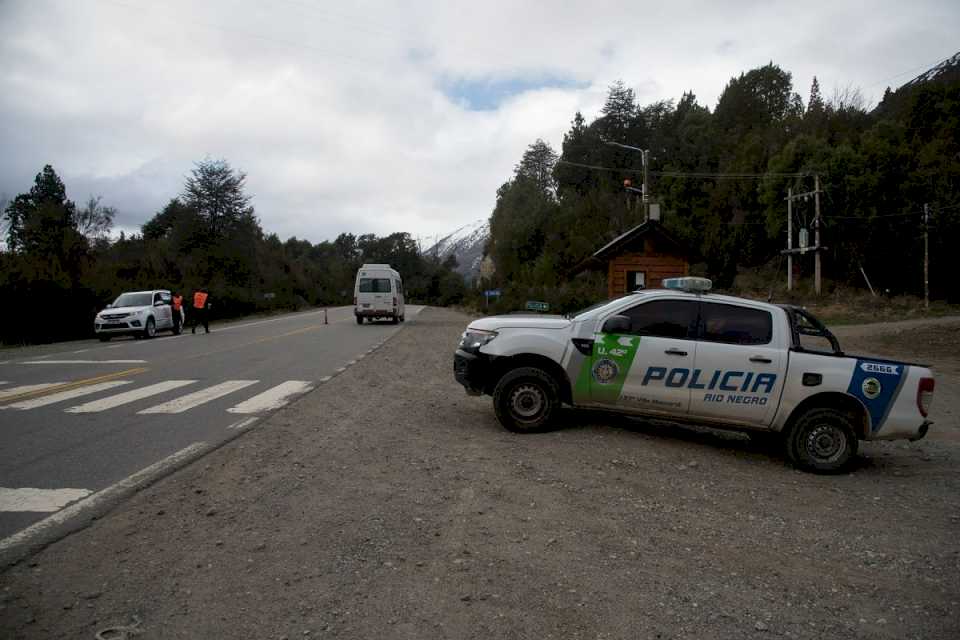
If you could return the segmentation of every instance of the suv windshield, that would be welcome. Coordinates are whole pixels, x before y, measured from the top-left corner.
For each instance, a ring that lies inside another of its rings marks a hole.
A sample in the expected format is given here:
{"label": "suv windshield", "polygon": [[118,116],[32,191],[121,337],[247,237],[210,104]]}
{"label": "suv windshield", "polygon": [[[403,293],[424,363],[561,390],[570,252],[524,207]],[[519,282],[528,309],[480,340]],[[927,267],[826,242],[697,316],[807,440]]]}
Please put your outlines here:
{"label": "suv windshield", "polygon": [[113,304],[114,307],[150,306],[152,303],[152,293],[124,293],[117,298]]}
{"label": "suv windshield", "polygon": [[390,279],[386,278],[360,278],[359,292],[364,293],[390,293],[391,291]]}

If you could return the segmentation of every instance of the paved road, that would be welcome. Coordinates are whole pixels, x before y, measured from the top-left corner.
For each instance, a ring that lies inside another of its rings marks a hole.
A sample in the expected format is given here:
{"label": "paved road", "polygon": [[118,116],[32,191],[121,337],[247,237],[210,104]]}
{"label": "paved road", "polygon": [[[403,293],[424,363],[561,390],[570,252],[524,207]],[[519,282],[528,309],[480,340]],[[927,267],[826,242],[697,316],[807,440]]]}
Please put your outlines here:
{"label": "paved road", "polygon": [[[212,327],[211,334],[164,335],[151,340],[120,338],[103,344],[93,340],[0,351],[0,540],[73,503],[197,442],[217,443],[318,386],[375,348],[401,327],[386,323],[356,325],[350,307],[329,309],[327,325],[322,310]],[[407,322],[413,322],[421,307],[407,306]]]}

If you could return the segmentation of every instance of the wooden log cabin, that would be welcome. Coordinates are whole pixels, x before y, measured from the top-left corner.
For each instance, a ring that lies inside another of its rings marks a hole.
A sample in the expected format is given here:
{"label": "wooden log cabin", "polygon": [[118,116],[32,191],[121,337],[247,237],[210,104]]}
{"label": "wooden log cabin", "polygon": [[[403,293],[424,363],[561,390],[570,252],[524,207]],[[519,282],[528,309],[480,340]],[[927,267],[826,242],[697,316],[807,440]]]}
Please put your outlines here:
{"label": "wooden log cabin", "polygon": [[658,221],[648,220],[614,239],[593,254],[593,262],[607,262],[608,292],[610,298],[638,289],[662,287],[662,279],[689,275],[689,251],[665,231]]}

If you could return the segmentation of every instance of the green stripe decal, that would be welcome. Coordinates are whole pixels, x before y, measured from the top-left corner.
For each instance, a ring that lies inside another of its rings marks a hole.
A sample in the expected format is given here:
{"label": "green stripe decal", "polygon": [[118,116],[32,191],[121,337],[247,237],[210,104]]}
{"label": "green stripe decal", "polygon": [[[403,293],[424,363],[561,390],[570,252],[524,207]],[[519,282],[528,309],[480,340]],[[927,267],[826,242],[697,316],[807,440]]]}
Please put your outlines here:
{"label": "green stripe decal", "polygon": [[614,404],[619,400],[622,388],[633,362],[641,338],[636,336],[613,334],[602,334],[594,343],[592,358],[584,360],[576,385],[576,393],[582,397],[590,397],[592,401],[607,404]]}

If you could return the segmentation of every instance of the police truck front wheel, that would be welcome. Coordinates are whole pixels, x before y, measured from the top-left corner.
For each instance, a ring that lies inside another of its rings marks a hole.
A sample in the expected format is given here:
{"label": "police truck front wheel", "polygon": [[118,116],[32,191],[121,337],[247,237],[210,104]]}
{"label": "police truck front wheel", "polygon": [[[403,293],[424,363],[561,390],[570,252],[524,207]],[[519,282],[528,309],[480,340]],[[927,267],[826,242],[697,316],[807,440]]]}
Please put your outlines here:
{"label": "police truck front wheel", "polygon": [[808,411],[797,420],[787,437],[787,453],[790,460],[803,469],[819,473],[836,473],[844,470],[856,454],[858,442],[852,421],[848,415],[835,409],[827,408],[819,408]]}
{"label": "police truck front wheel", "polygon": [[523,433],[543,431],[548,427],[560,405],[558,385],[554,378],[544,371],[535,367],[521,367],[508,372],[500,380],[496,386],[493,395],[493,403],[498,420],[507,430]]}

